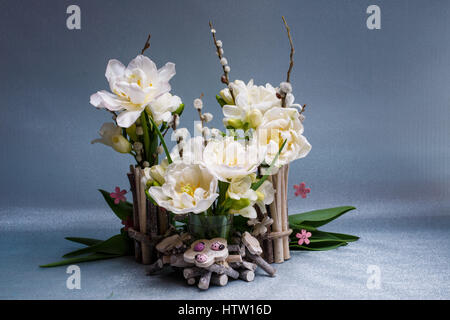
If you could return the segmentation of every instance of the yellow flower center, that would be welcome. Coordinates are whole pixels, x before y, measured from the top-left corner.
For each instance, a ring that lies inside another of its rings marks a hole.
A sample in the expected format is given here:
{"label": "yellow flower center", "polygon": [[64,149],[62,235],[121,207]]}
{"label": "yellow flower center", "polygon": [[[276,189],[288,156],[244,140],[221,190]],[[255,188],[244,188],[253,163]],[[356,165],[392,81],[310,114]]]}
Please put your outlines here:
{"label": "yellow flower center", "polygon": [[182,185],[181,188],[181,192],[186,193],[193,197],[194,195],[195,190],[196,188],[190,184],[188,183],[189,184]]}

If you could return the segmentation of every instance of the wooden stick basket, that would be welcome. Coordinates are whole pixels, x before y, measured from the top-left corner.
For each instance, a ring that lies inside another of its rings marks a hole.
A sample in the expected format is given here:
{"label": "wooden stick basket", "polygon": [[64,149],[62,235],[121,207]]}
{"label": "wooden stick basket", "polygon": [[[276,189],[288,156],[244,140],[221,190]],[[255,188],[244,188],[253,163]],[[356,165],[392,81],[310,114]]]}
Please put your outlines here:
{"label": "wooden stick basket", "polygon": [[[269,217],[273,219],[273,224],[268,227],[268,232],[259,240],[262,243],[264,259],[269,263],[281,263],[290,258],[289,237],[292,231],[289,227],[287,199],[287,192],[289,165],[285,165],[279,169],[277,173],[269,177],[269,181],[271,181],[275,190],[275,200],[269,205],[267,210]],[[258,210],[259,219],[263,219],[263,215]]]}
{"label": "wooden stick basket", "polygon": [[134,239],[135,257],[136,261],[145,264],[153,264],[157,259],[157,254],[155,248],[156,244],[159,242],[169,229],[169,216],[165,209],[154,205],[146,196],[144,188],[142,188],[141,179],[143,175],[143,170],[139,167],[130,166],[130,171],[127,175],[129,180],[133,197],[133,227],[128,229],[129,236]]}
{"label": "wooden stick basket", "polygon": [[[154,205],[146,196],[144,188],[142,188],[141,179],[143,175],[143,170],[139,167],[130,166],[130,171],[127,175],[129,180],[133,197],[133,227],[128,229],[128,234],[134,241],[136,261],[143,264],[151,264],[158,260],[157,252],[155,248],[170,228],[169,217],[165,209]],[[289,235],[293,232],[289,227],[288,219],[287,196],[287,187],[289,167],[290,166],[286,165],[280,168],[276,174],[268,177],[276,190],[274,202],[267,209],[269,217],[273,219],[273,224],[268,227],[268,232],[263,236],[259,238],[263,251],[263,257],[269,263],[281,263],[290,258],[289,243]],[[258,219],[262,220],[265,216],[258,210]]]}

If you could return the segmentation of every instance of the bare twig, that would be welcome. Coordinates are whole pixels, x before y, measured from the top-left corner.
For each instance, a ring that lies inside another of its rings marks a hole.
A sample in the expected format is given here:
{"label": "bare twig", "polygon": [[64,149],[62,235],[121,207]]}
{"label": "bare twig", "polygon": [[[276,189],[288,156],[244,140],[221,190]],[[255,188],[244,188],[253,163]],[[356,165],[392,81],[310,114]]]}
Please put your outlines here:
{"label": "bare twig", "polygon": [[151,34],[149,34],[147,38],[146,42],[142,50],[141,51],[141,55],[143,55],[146,50],[150,47],[150,41],[149,43],[151,36]]}
{"label": "bare twig", "polygon": [[290,29],[283,15],[282,18],[282,19],[284,23],[287,33],[290,45],[290,61],[289,68],[287,72],[287,75],[286,82],[290,82],[290,75],[294,64],[293,57],[295,51],[294,48],[292,38],[290,33]]}
{"label": "bare twig", "polygon": [[[234,102],[235,100],[235,98],[232,89],[229,85],[230,84],[229,79],[229,71],[226,70],[226,65],[222,65],[222,66],[224,73],[221,78],[221,81],[227,85],[231,95],[233,99]],[[224,57],[223,56],[221,52],[221,48],[218,46],[216,37],[215,32],[211,32],[216,49],[219,60],[220,60]],[[214,30],[213,26],[211,21],[210,20],[209,25],[210,29],[213,30]]]}
{"label": "bare twig", "polygon": [[301,111],[299,113],[301,114],[305,111],[306,105],[305,103],[302,107]]}

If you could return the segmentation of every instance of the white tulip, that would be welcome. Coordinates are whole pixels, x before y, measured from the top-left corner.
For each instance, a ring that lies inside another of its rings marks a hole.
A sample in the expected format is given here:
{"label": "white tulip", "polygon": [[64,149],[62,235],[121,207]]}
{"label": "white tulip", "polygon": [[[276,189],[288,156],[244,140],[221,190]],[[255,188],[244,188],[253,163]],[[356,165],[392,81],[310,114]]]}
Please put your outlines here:
{"label": "white tulip", "polygon": [[217,189],[217,180],[206,167],[199,164],[188,164],[181,162],[174,162],[168,166],[164,176],[165,182],[161,187],[150,187],[148,192],[158,205],[176,214],[195,213],[200,213],[206,211],[213,203],[218,196]]}
{"label": "white tulip", "polygon": [[121,111],[117,118],[117,122],[120,127],[127,128],[131,126],[139,117],[147,105],[162,95],[170,91],[171,87],[169,81],[175,74],[175,64],[168,62],[164,67],[157,69],[155,63],[147,57],[142,55],[139,55],[134,59],[125,67],[120,61],[113,59],[108,63],[105,75],[109,83],[111,92],[103,90],[91,95],[90,99],[90,103],[98,108],[105,108],[111,111]]}
{"label": "white tulip", "polygon": [[205,164],[219,180],[227,182],[233,178],[248,175],[256,171],[257,167],[261,164],[264,159],[265,153],[265,146],[258,146],[256,138],[250,139],[250,141],[238,141],[234,140],[234,137],[227,136],[222,139],[215,139],[208,141],[203,153],[203,161]]}
{"label": "white tulip", "polygon": [[130,143],[127,139],[123,137],[122,132],[122,128],[117,126],[113,123],[104,123],[99,131],[101,138],[92,140],[91,142],[92,144],[97,143],[101,143],[111,147],[116,151],[122,153],[129,153],[132,147]]}
{"label": "white tulip", "polygon": [[307,140],[302,134],[304,129],[302,124],[299,119],[299,112],[293,108],[285,108],[277,107],[266,112],[263,117],[263,122],[259,127],[257,132],[258,142],[261,146],[267,146],[267,150],[265,158],[265,162],[269,165],[273,161],[284,141],[286,140],[286,143],[277,160],[275,166],[280,167],[294,160],[305,157],[311,149],[311,146]]}
{"label": "white tulip", "polygon": [[253,84],[253,80],[251,80],[246,84],[240,80],[235,80],[230,86],[235,97],[235,105],[231,104],[232,100],[227,96],[232,94],[230,94],[228,89],[224,89],[220,93],[222,97],[228,104],[223,106],[224,123],[230,123],[230,120],[238,121],[239,120],[243,123],[248,123],[254,128],[258,126],[260,122],[259,114],[264,115],[265,112],[275,107],[281,107],[281,100],[276,97],[276,89],[268,83],[266,86],[257,86]]}
{"label": "white tulip", "polygon": [[147,108],[156,124],[160,125],[163,122],[169,123],[172,119],[172,113],[176,111],[181,104],[182,103],[181,99],[177,96],[169,93],[165,93],[153,101],[148,104]]}

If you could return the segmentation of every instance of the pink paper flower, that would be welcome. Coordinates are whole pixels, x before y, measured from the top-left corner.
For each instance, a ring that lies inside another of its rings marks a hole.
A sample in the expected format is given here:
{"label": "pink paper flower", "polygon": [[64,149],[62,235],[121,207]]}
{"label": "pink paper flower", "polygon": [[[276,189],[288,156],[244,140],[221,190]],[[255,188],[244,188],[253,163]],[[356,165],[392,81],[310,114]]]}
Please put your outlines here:
{"label": "pink paper flower", "polygon": [[120,190],[120,188],[119,187],[115,187],[115,192],[111,192],[110,194],[111,198],[113,198],[116,205],[120,203],[122,201],[126,201],[126,197],[124,195],[128,192],[125,190]]}
{"label": "pink paper flower", "polygon": [[306,184],[303,182],[298,185],[294,185],[294,189],[296,189],[295,194],[295,196],[297,196],[301,195],[302,198],[306,198],[308,193],[312,192],[310,188],[306,188]]}
{"label": "pink paper flower", "polygon": [[304,242],[306,245],[310,244],[310,240],[308,238],[312,236],[311,232],[307,232],[304,228],[303,230],[302,228],[301,233],[297,233],[296,236],[299,239],[298,242],[299,245],[303,245]]}

